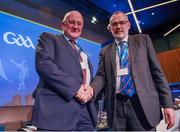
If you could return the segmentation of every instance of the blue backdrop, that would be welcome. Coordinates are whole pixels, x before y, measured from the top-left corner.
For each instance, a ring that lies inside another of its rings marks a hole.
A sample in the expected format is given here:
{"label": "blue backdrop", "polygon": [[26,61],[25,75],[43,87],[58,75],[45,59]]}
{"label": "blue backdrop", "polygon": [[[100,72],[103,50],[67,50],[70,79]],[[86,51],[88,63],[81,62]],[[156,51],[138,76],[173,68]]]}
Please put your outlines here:
{"label": "blue backdrop", "polygon": [[[34,60],[35,58],[35,49],[39,35],[43,32],[50,32],[56,34],[62,33],[61,32],[52,28],[35,23],[4,12],[0,11],[0,23],[1,21],[0,30],[0,106],[5,106],[28,105],[32,105],[32,99],[31,95],[35,88],[38,82],[38,77],[35,68]],[[93,65],[94,69],[94,73],[96,72],[98,63],[98,56],[101,46],[101,45],[91,41],[81,38],[78,39],[78,43],[84,50],[89,57]]]}

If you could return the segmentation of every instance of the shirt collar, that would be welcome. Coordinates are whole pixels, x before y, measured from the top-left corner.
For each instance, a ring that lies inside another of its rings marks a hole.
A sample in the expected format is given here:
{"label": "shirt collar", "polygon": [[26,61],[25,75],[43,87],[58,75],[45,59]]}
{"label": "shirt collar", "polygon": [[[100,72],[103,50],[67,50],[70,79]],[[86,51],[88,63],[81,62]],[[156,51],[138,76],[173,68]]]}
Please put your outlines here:
{"label": "shirt collar", "polygon": [[125,38],[120,41],[116,39],[115,40],[116,44],[118,44],[122,41],[125,41],[127,45],[128,39],[128,34]]}
{"label": "shirt collar", "polygon": [[[69,39],[70,40],[63,32],[63,35],[68,42],[70,43]],[[76,44],[77,42],[77,40],[73,40],[75,41]]]}

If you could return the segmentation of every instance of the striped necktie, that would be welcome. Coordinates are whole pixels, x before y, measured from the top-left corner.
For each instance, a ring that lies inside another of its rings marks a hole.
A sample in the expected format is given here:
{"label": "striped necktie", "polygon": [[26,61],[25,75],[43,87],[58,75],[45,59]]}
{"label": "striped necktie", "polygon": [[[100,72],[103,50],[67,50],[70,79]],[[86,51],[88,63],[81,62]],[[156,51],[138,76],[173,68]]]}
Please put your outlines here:
{"label": "striped necktie", "polygon": [[130,70],[130,66],[128,58],[128,46],[127,42],[124,41],[120,43],[121,52],[120,55],[120,65],[121,69],[127,68],[128,70],[128,74],[126,75],[122,75],[121,78],[121,86],[120,93],[127,95],[130,97],[134,95],[135,93],[135,91],[134,82],[133,82]]}
{"label": "striped necktie", "polygon": [[[74,50],[79,54],[79,60],[81,65],[83,62],[83,59],[80,53],[81,53],[81,48],[77,48],[80,46],[77,46],[76,42],[73,40],[69,40],[69,41],[71,44]],[[82,65],[81,66],[82,70],[83,80],[82,84],[86,84],[87,73],[86,68],[82,67]]]}

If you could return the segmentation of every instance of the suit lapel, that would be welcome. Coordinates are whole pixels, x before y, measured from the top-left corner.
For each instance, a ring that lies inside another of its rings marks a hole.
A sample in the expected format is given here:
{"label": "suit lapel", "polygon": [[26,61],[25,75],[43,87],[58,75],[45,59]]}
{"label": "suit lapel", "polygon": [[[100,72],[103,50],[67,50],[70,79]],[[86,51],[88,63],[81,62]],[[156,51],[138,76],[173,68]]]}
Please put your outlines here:
{"label": "suit lapel", "polygon": [[81,71],[80,61],[79,60],[79,55],[72,47],[67,41],[64,37],[63,35],[58,35],[58,37],[60,41],[59,43],[65,44],[64,45],[67,49],[75,62]]}
{"label": "suit lapel", "polygon": [[[58,35],[58,37],[60,41],[59,43],[60,43],[64,44],[67,49],[75,62],[79,68],[82,74],[82,70],[79,59],[79,55],[72,47],[67,41],[64,37],[63,35]],[[93,74],[93,68],[91,62],[90,62],[88,57],[88,61],[90,72],[91,78],[92,80]]]}
{"label": "suit lapel", "polygon": [[[133,37],[129,35],[128,41],[129,49],[130,64],[131,66],[134,61],[136,55],[137,47],[137,41]],[[108,53],[109,54],[111,63],[113,68],[114,74],[115,76],[116,74],[116,46],[115,41],[111,46],[111,47]]]}
{"label": "suit lapel", "polygon": [[113,68],[114,75],[116,75],[116,46],[115,41],[111,46],[111,47],[108,53],[110,58],[111,63]]}
{"label": "suit lapel", "polygon": [[134,39],[136,38],[134,38],[130,36],[129,35],[128,41],[129,49],[130,63],[131,66],[134,61],[137,49],[137,41]]}

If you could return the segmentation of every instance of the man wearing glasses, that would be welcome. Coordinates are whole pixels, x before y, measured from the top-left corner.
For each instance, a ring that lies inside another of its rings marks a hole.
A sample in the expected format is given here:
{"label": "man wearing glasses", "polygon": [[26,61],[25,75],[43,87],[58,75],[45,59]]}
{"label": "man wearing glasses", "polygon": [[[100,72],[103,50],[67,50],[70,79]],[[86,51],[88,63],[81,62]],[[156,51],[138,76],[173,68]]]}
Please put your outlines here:
{"label": "man wearing glasses", "polygon": [[174,125],[174,110],[172,109],[173,105],[171,93],[167,81],[156,56],[156,54],[149,36],[145,34],[129,35],[130,23],[126,14],[117,10],[110,18],[108,28],[112,34],[115,40],[112,44],[105,47],[101,50],[100,57],[99,67],[95,77],[91,85],[94,90],[95,97],[101,89],[104,88],[105,94],[105,102],[108,119],[108,123],[111,130],[128,131],[149,131],[156,130],[156,127],[160,121],[163,117],[162,115],[161,108],[164,108],[164,115],[168,130]]}

